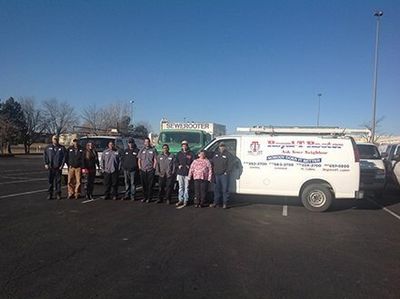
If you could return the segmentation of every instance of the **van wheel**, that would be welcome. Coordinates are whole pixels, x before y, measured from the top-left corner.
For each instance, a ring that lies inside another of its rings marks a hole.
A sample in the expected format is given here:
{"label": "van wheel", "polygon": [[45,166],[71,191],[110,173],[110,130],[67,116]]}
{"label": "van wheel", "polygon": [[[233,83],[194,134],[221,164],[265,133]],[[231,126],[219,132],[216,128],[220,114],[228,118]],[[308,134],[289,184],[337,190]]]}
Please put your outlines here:
{"label": "van wheel", "polygon": [[306,186],[302,192],[301,197],[302,202],[305,208],[311,211],[316,212],[322,212],[327,210],[331,206],[333,199],[333,195],[329,187],[329,186],[321,184],[311,184]]}

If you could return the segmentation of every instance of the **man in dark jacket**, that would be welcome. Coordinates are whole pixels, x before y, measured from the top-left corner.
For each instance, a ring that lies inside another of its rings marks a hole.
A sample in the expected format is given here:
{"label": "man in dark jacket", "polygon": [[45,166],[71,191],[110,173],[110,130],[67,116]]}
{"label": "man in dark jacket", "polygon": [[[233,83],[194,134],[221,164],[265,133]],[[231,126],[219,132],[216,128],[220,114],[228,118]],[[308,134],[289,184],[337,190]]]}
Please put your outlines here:
{"label": "man in dark jacket", "polygon": [[68,167],[68,199],[79,199],[81,194],[81,170],[83,166],[83,150],[78,143],[78,139],[74,139],[72,145],[67,149],[66,163]]}
{"label": "man in dark jacket", "polygon": [[58,143],[58,136],[52,136],[52,143],[45,148],[44,153],[44,161],[45,167],[48,171],[48,183],[49,183],[47,199],[52,200],[53,198],[53,191],[55,187],[56,195],[57,199],[61,199],[61,181],[62,169],[65,162],[66,151],[64,147]]}
{"label": "man in dark jacket", "polygon": [[135,175],[138,170],[138,156],[139,150],[136,145],[133,139],[128,139],[128,148],[124,152],[121,159],[122,161],[121,163],[124,174],[125,188],[125,192],[124,199],[126,200],[130,199],[135,200],[136,187],[135,184]]}
{"label": "man in dark jacket", "polygon": [[229,177],[232,172],[235,158],[226,148],[225,144],[220,142],[218,151],[214,153],[212,160],[213,167],[215,178],[214,203],[209,206],[212,207],[218,207],[222,197],[223,208],[226,209],[229,198]]}
{"label": "man in dark jacket", "polygon": [[188,175],[190,167],[195,158],[194,154],[190,149],[187,141],[183,140],[181,144],[183,149],[178,153],[176,158],[177,164],[177,178],[179,186],[178,201],[177,206],[184,205],[188,205],[189,195],[189,179]]}
{"label": "man in dark jacket", "polygon": [[157,159],[156,161],[157,153],[156,148],[152,146],[149,138],[144,138],[144,147],[140,150],[138,163],[140,171],[142,186],[143,190],[144,198],[141,202],[146,202],[148,203],[152,201],[153,195],[153,184]]}
{"label": "man in dark jacket", "polygon": [[103,151],[101,158],[101,166],[104,176],[104,182],[105,188],[104,199],[110,199],[110,191],[112,194],[112,199],[117,201],[118,191],[118,185],[120,165],[120,155],[115,146],[113,141],[109,141],[107,149]]}
{"label": "man in dark jacket", "polygon": [[157,203],[162,203],[165,197],[167,204],[171,204],[171,195],[173,187],[173,184],[175,180],[175,172],[176,164],[174,155],[169,152],[169,147],[166,143],[162,146],[163,151],[157,158],[156,174],[159,176],[159,198]]}

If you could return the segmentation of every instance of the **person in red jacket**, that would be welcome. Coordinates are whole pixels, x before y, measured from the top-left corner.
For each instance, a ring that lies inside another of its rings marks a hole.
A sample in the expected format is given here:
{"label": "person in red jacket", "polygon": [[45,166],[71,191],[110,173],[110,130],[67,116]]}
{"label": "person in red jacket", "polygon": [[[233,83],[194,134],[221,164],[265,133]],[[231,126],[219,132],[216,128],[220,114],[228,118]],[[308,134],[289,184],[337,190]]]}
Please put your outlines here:
{"label": "person in red jacket", "polygon": [[212,176],[212,167],[210,161],[207,159],[205,151],[201,151],[199,154],[199,158],[194,161],[193,162],[190,167],[189,173],[188,175],[190,179],[194,179],[195,197],[194,203],[196,208],[200,208],[206,205],[206,198],[208,187],[209,182],[211,182]]}

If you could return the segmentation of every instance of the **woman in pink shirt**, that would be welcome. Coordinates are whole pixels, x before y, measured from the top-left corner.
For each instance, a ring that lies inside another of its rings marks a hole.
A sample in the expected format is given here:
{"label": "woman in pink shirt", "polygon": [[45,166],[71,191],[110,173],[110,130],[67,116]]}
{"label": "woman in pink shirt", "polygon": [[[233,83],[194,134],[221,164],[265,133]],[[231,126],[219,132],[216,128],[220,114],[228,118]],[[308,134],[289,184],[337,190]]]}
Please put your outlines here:
{"label": "woman in pink shirt", "polygon": [[194,160],[190,167],[189,173],[188,175],[190,179],[194,179],[195,195],[194,203],[196,208],[202,208],[206,203],[206,198],[208,187],[208,183],[211,182],[212,174],[212,167],[210,161],[206,157],[205,151],[200,151],[198,159]]}

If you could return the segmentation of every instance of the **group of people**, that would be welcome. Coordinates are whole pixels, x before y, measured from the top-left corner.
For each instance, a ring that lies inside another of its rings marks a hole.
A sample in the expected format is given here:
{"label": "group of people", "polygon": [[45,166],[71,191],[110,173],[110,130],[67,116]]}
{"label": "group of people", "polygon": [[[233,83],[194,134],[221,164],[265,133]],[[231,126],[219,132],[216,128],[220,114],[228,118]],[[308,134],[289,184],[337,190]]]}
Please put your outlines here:
{"label": "group of people", "polygon": [[[229,177],[232,172],[235,158],[227,149],[224,143],[220,143],[217,151],[208,158],[205,151],[199,151],[197,158],[190,148],[188,142],[184,140],[181,144],[181,151],[175,155],[170,152],[168,144],[162,145],[162,152],[158,153],[149,138],[145,138],[143,148],[139,149],[133,139],[129,139],[127,149],[117,149],[113,141],[109,141],[107,147],[102,154],[100,164],[97,152],[91,142],[87,143],[84,149],[80,147],[77,139],[73,140],[72,145],[67,149],[59,144],[57,136],[53,136],[52,143],[44,150],[44,157],[45,167],[48,171],[49,186],[48,191],[48,199],[54,199],[54,190],[57,199],[61,199],[61,172],[65,163],[68,167],[68,199],[79,199],[81,195],[81,188],[82,174],[85,178],[86,199],[93,200],[93,190],[96,174],[96,170],[99,166],[104,177],[104,199],[140,200],[137,195],[135,177],[139,173],[143,194],[140,202],[150,203],[153,199],[154,180],[157,176],[159,189],[157,203],[165,202],[170,205],[176,180],[179,187],[177,208],[185,208],[189,203],[190,186],[194,186],[194,207],[207,207],[207,195],[210,183],[214,181],[214,201],[208,206],[227,208],[229,197]],[[121,170],[124,176],[125,190],[122,198],[118,197],[118,184]]]}

